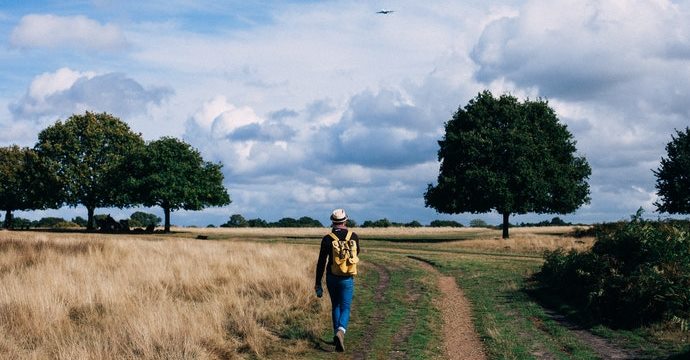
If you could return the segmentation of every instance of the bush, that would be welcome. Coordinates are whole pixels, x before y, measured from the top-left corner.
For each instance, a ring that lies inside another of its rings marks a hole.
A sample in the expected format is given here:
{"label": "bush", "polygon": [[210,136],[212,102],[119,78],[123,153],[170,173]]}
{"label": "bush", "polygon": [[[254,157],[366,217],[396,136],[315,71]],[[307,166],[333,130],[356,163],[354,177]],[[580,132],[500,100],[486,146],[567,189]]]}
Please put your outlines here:
{"label": "bush", "polygon": [[464,226],[460,223],[456,221],[450,220],[434,220],[432,221],[431,221],[429,226],[432,227],[462,227]]}
{"label": "bush", "polygon": [[88,223],[88,221],[80,216],[77,216],[70,221],[80,226],[81,227],[86,227]]}
{"label": "bush", "polygon": [[12,224],[11,228],[14,229],[28,229],[31,227],[36,227],[36,221],[31,221],[31,220],[19,217],[13,217],[12,220]]}
{"label": "bush", "polygon": [[362,225],[363,228],[374,227],[380,227],[387,228],[393,225],[388,219],[385,218],[374,221],[366,220]]}
{"label": "bush", "polygon": [[574,251],[566,252],[559,250],[545,253],[545,262],[536,277],[544,286],[556,292],[573,303],[586,307],[606,322],[616,326],[633,327],[670,319],[674,317],[686,319],[690,316],[690,244],[690,226],[679,223],[656,221],[646,221],[641,218],[641,210],[627,223],[611,227],[612,231],[597,233],[597,240],[590,251],[579,253]]}
{"label": "bush", "polygon": [[255,218],[257,219],[253,219],[247,220],[247,224],[249,227],[258,228],[264,228],[269,226],[269,225],[267,221],[260,218]]}
{"label": "bush", "polygon": [[129,226],[133,227],[137,227],[158,226],[162,222],[161,218],[154,214],[138,211],[133,213],[130,217],[129,222]]}
{"label": "bush", "polygon": [[422,225],[419,221],[415,220],[412,221],[408,223],[404,224],[404,227],[422,227]]}
{"label": "bush", "polygon": [[63,222],[59,222],[52,225],[51,228],[56,229],[61,229],[78,228],[81,226],[80,225],[76,223],[69,221],[61,221]]}
{"label": "bush", "polygon": [[475,227],[479,228],[484,227],[488,227],[488,225],[484,220],[480,219],[474,219],[470,221],[470,227]]}
{"label": "bush", "polygon": [[239,227],[248,227],[249,225],[246,219],[240,214],[232,214],[230,218],[226,223],[219,225],[222,227],[230,227],[234,228]]}
{"label": "bush", "polygon": [[36,227],[43,228],[52,228],[56,227],[57,224],[67,222],[65,219],[57,217],[43,217],[36,223]]}

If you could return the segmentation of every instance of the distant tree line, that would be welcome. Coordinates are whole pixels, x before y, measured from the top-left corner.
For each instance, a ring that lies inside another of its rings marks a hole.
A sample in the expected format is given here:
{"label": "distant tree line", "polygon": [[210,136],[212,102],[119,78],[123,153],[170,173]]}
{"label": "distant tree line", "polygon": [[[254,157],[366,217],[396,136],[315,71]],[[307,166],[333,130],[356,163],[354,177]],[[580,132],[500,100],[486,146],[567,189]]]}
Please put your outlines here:
{"label": "distant tree line", "polygon": [[[320,221],[306,216],[296,219],[288,217],[283,218],[275,222],[269,222],[260,218],[252,219],[246,219],[242,214],[233,214],[226,223],[221,224],[220,227],[236,228],[241,227],[256,227],[260,228],[283,227],[325,227]],[[385,218],[373,221],[367,220],[360,225],[354,220],[348,219],[346,225],[349,227],[380,228],[393,227],[425,227],[419,221],[415,220],[405,223],[393,222]],[[452,220],[433,220],[427,227],[463,227],[463,224]]]}
{"label": "distant tree line", "polygon": [[32,210],[82,205],[87,208],[86,228],[95,229],[95,209],[111,207],[160,206],[164,212],[165,232],[170,231],[170,212],[178,210],[200,210],[209,206],[222,206],[232,202],[223,184],[222,164],[204,161],[199,152],[188,144],[176,138],[166,137],[146,143],[140,135],[131,131],[128,125],[112,115],[87,112],[82,115],[73,115],[64,122],[59,121],[38,133],[38,141],[33,148],[21,148],[17,145],[0,148],[0,209],[5,212],[4,228],[13,228],[13,212],[19,210]]}
{"label": "distant tree line", "polygon": [[[44,217],[38,220],[31,220],[19,217],[14,217],[12,223],[11,228],[16,229],[43,228],[55,229],[84,228],[88,226],[88,221],[79,215],[69,220],[59,217]],[[159,226],[163,222],[161,218],[154,214],[137,211],[130,215],[129,219],[124,219],[131,228],[145,228],[149,226]],[[95,220],[104,219],[110,215],[105,214],[94,214]]]}

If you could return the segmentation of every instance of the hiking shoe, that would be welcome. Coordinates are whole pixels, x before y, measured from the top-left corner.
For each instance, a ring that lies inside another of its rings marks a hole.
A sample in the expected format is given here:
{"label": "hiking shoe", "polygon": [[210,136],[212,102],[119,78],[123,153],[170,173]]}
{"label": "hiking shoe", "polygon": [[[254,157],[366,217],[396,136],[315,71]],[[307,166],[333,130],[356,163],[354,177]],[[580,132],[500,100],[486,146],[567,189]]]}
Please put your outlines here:
{"label": "hiking shoe", "polygon": [[345,351],[344,344],[344,333],[342,330],[338,330],[336,334],[336,336],[334,336],[335,348],[336,352],[343,352]]}

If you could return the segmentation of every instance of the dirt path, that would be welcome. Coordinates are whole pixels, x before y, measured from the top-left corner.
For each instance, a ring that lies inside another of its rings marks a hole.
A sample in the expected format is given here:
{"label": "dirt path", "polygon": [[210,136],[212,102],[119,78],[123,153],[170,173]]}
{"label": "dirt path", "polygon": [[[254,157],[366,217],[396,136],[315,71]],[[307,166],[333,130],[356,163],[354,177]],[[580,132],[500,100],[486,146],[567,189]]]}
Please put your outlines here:
{"label": "dirt path", "polygon": [[444,344],[444,354],[447,359],[456,360],[464,359],[473,360],[478,360],[487,359],[480,339],[473,326],[471,310],[470,304],[465,297],[463,292],[457,285],[454,278],[449,276],[444,276],[436,269],[424,261],[420,261],[421,266],[429,272],[438,276],[438,285],[442,294],[442,298],[437,300],[437,305],[441,309],[444,325],[443,324]]}

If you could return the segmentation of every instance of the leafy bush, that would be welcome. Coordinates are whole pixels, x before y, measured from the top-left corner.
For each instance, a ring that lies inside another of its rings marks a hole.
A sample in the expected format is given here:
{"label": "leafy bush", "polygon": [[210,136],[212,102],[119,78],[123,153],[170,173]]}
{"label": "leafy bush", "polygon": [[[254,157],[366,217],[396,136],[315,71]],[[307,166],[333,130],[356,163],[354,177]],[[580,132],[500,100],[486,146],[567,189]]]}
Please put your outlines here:
{"label": "leafy bush", "polygon": [[57,224],[67,222],[65,219],[57,217],[44,217],[37,221],[36,227],[43,228],[54,228]]}
{"label": "leafy bush", "polygon": [[56,229],[62,229],[79,228],[80,226],[79,224],[69,221],[62,221],[52,225],[51,228]]}
{"label": "leafy bush", "polygon": [[80,216],[77,216],[70,221],[80,226],[81,227],[86,227],[88,222],[88,221]]}
{"label": "leafy bush", "polygon": [[31,220],[19,217],[13,217],[12,220],[12,224],[11,228],[14,229],[28,229],[31,227],[36,227],[36,221],[31,221]]}
{"label": "leafy bush", "polygon": [[423,225],[418,221],[416,220],[414,220],[408,223],[404,224],[404,227],[422,227]]}
{"label": "leafy bush", "polygon": [[474,219],[470,221],[470,227],[475,227],[479,228],[484,227],[488,227],[488,225],[484,220],[480,219]]}
{"label": "leafy bush", "polygon": [[603,320],[616,326],[632,327],[670,319],[674,317],[686,319],[690,316],[690,226],[679,222],[646,221],[641,218],[641,210],[627,223],[612,227],[612,231],[597,233],[597,240],[590,251],[579,253],[574,251],[566,252],[559,250],[545,253],[545,263],[536,277],[541,283],[575,304],[586,307]]}
{"label": "leafy bush", "polygon": [[434,220],[430,222],[429,226],[432,227],[462,227],[464,226],[460,223],[456,221],[450,220]]}
{"label": "leafy bush", "polygon": [[246,219],[240,214],[232,214],[230,218],[226,223],[219,225],[222,227],[248,227],[249,225]]}
{"label": "leafy bush", "polygon": [[393,224],[387,219],[385,218],[374,221],[368,220],[364,221],[362,225],[363,228],[375,227],[379,227],[386,228],[391,227]]}
{"label": "leafy bush", "polygon": [[130,217],[129,221],[129,225],[133,227],[139,227],[156,226],[160,225],[162,219],[154,214],[138,211],[133,213]]}

